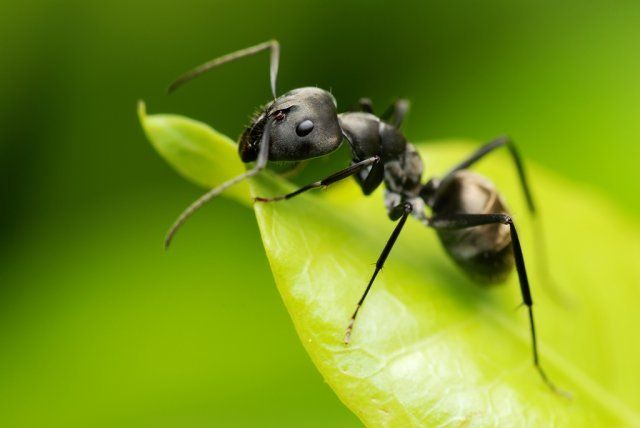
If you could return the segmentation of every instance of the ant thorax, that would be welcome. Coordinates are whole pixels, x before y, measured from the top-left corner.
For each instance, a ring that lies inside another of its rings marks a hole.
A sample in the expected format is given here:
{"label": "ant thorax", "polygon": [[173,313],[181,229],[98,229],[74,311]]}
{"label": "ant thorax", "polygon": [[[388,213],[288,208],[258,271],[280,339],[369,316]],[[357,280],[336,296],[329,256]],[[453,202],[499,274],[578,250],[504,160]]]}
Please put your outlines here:
{"label": "ant thorax", "polygon": [[386,188],[385,197],[385,205],[388,211],[405,201],[410,202],[415,208],[413,212],[415,216],[424,217],[424,202],[419,198],[421,187],[421,182],[423,167],[422,159],[413,145],[408,143],[401,131],[394,126],[383,121],[375,115],[364,112],[351,112],[339,114],[339,120],[344,134],[350,144],[354,163],[372,156],[380,156],[379,172],[375,170],[378,165],[373,165],[361,171],[356,177],[365,194],[369,194],[376,187],[383,182]]}

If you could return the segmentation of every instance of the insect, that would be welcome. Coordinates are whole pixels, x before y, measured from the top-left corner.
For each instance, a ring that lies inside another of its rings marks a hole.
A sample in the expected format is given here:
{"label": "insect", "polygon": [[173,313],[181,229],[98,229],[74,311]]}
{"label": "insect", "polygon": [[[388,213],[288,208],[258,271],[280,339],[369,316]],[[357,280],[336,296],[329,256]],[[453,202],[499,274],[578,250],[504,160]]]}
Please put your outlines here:
{"label": "insect", "polygon": [[521,246],[516,227],[497,189],[487,179],[467,169],[500,147],[507,148],[515,165],[529,210],[534,213],[535,207],[520,156],[512,140],[507,137],[500,137],[483,146],[441,177],[422,182],[423,163],[414,146],[407,141],[400,128],[409,105],[406,100],[398,100],[380,117],[374,115],[371,102],[365,98],[359,101],[359,111],[338,113],[336,100],[330,92],[314,87],[297,88],[277,97],[276,86],[280,52],[279,42],[272,40],[212,60],[182,75],[169,86],[169,93],[198,76],[220,65],[264,51],[270,51],[270,83],[273,100],[263,106],[239,139],[239,155],[244,163],[256,162],[246,172],[210,190],[189,206],[177,219],[167,234],[165,246],[169,246],[175,233],[196,210],[232,185],[256,175],[267,166],[268,161],[300,161],[327,155],[338,149],[344,141],[350,146],[352,159],[350,165],[321,180],[311,183],[285,195],[255,198],[256,203],[267,203],[291,199],[309,190],[324,187],[353,176],[364,194],[368,195],[384,184],[384,202],[389,218],[397,223],[381,252],[372,275],[347,325],[343,342],[349,343],[357,316],[378,274],[383,267],[409,216],[413,216],[426,226],[435,230],[447,253],[467,274],[481,284],[503,282],[515,267],[518,276],[523,303],[527,307],[534,365],[545,384],[553,391],[564,394],[547,376],[540,362],[533,311],[533,302]]}

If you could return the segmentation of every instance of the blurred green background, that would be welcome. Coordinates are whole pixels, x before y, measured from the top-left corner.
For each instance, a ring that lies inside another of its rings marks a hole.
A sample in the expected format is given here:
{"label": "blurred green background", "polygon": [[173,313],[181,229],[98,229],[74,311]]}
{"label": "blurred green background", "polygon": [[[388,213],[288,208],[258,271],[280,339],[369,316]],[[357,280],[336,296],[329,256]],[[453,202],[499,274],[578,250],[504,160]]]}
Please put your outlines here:
{"label": "blurred green background", "polygon": [[411,141],[460,137],[484,140],[506,132],[515,138],[527,158],[605,193],[631,215],[640,216],[639,185],[640,125],[640,2],[634,1],[461,1],[457,2],[323,1],[308,2],[168,1],[105,2],[28,0],[0,4],[0,344],[0,427],[148,427],[255,426],[268,427],[355,427],[360,423],[336,398],[303,352],[273,283],[252,212],[230,201],[218,200],[192,219],[168,254],[161,249],[163,234],[178,213],[201,192],[168,168],[145,140],[135,114],[136,100],[145,99],[149,112],[177,112],[200,119],[236,138],[255,107],[269,99],[266,54],[219,70],[168,97],[164,95],[165,86],[182,71],[213,57],[275,37],[282,41],[280,91],[310,84],[332,89],[343,109],[367,95],[382,109],[398,95],[413,100],[405,130]]}

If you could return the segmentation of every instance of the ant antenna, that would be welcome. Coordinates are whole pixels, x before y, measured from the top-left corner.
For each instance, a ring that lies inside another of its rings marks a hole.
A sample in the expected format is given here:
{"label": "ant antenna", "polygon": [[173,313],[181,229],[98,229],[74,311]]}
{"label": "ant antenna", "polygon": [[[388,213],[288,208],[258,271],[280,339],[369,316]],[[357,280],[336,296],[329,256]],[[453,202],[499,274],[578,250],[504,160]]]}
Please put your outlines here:
{"label": "ant antenna", "polygon": [[195,201],[183,211],[168,231],[164,243],[165,249],[168,249],[174,236],[180,227],[200,208],[205,204],[217,196],[226,189],[242,181],[255,175],[265,168],[268,160],[270,140],[270,131],[272,120],[271,118],[266,122],[260,142],[260,149],[255,166],[251,169],[233,178],[210,190]]}
{"label": "ant antenna", "polygon": [[213,59],[185,73],[172,82],[168,88],[167,93],[171,93],[184,84],[212,69],[226,63],[245,57],[254,55],[262,51],[269,49],[271,50],[270,61],[270,79],[272,95],[275,100],[276,96],[276,84],[279,64],[280,46],[277,40],[271,40],[254,46],[233,52],[224,56]]}

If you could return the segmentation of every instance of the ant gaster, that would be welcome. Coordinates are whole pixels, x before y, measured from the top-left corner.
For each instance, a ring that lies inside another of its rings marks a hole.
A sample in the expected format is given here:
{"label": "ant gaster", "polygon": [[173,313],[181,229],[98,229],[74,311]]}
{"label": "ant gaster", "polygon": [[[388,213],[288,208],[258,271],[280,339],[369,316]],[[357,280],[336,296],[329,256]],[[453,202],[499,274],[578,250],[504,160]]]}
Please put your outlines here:
{"label": "ant gaster", "polygon": [[[337,102],[331,93],[315,87],[294,89],[280,96],[275,95],[280,49],[278,41],[272,40],[212,60],[184,74],[170,85],[169,92],[207,71],[225,63],[270,49],[270,81],[273,100],[263,107],[239,138],[239,155],[244,163],[255,162],[252,168],[204,194],[183,212],[168,233],[164,245],[168,247],[176,231],[197,209],[229,187],[260,172],[271,161],[300,161],[333,153],[346,140],[351,149],[351,165],[323,179],[304,186],[289,194],[272,197],[257,197],[254,201],[264,203],[290,199],[308,190],[327,186],[351,176],[355,178],[365,195],[369,195],[383,183],[385,188],[384,202],[390,219],[398,222],[377,260],[374,271],[348,323],[344,338],[345,345],[349,343],[357,314],[410,215],[436,231],[447,253],[473,279],[483,284],[503,282],[515,266],[518,276],[523,302],[528,310],[534,364],[543,381],[555,392],[564,393],[551,382],[540,364],[532,306],[533,302],[519,238],[515,225],[499,193],[489,181],[467,169],[486,155],[503,146],[507,148],[513,160],[530,212],[536,211],[520,157],[513,142],[507,137],[500,137],[485,145],[440,178],[432,178],[422,185],[423,162],[412,144],[408,143],[400,128],[408,106],[408,101],[398,100],[380,117],[375,116],[369,99],[360,100],[360,111],[337,113]],[[426,207],[432,211],[431,217],[425,213]]]}

